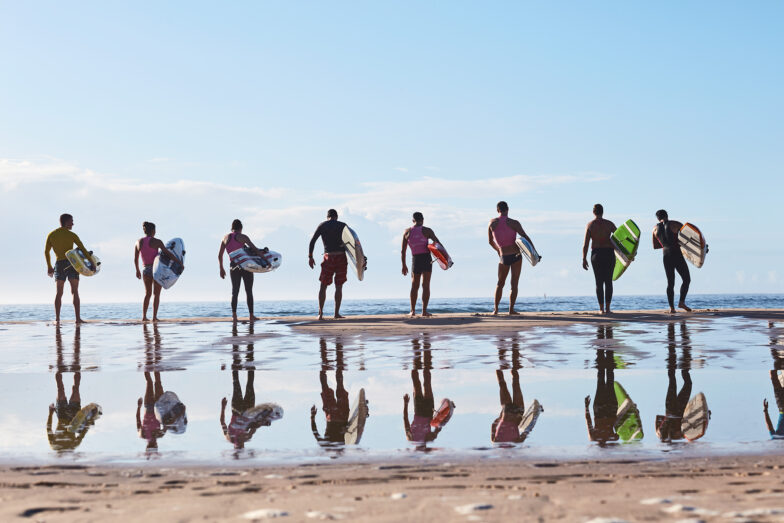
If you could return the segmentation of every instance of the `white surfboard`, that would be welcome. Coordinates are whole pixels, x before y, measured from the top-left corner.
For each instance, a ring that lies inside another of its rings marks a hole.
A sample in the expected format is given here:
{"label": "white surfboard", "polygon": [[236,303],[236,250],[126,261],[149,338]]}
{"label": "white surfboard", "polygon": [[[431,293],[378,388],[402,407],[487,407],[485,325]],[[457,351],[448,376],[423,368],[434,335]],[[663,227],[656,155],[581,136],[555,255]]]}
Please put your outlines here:
{"label": "white surfboard", "polygon": [[253,423],[264,426],[269,426],[271,422],[281,419],[284,413],[283,408],[279,405],[275,403],[263,403],[248,409],[242,413],[243,416],[251,420]]}
{"label": "white surfboard", "polygon": [[243,247],[229,253],[230,260],[245,270],[256,273],[263,273],[272,271],[280,267],[282,263],[282,256],[280,253],[273,251],[262,252],[262,254],[258,256],[251,254],[247,248]]}
{"label": "white surfboard", "polygon": [[99,272],[101,263],[99,258],[91,252],[86,254],[81,251],[81,249],[76,248],[66,252],[65,257],[79,274],[86,276],[93,276]]}
{"label": "white surfboard", "polygon": [[527,437],[532,432],[539,417],[543,411],[543,408],[537,399],[534,399],[532,403],[526,411],[518,427],[522,436]]}
{"label": "white surfboard", "polygon": [[519,238],[516,240],[516,244],[520,250],[520,251],[530,263],[532,267],[538,264],[542,257],[538,253],[534,247],[529,241],[524,238]]}
{"label": "white surfboard", "polygon": [[709,249],[701,232],[695,225],[687,222],[683,225],[678,234],[678,239],[681,251],[684,257],[697,268],[701,268],[704,263],[706,255]]}
{"label": "white surfboard", "polygon": [[363,433],[366,419],[369,416],[368,403],[365,396],[364,388],[361,388],[353,404],[351,409],[346,431],[344,435],[344,440],[346,444],[358,444]]}
{"label": "white surfboard", "polygon": [[347,225],[343,228],[342,236],[342,240],[346,249],[346,253],[350,262],[354,266],[358,280],[362,281],[364,276],[364,272],[366,268],[367,260],[363,252],[361,243],[356,233]]}
{"label": "white surfboard", "polygon": [[178,259],[173,261],[165,253],[159,253],[156,257],[153,264],[153,277],[154,281],[160,284],[164,289],[168,289],[172,287],[184,270],[183,262],[185,253],[183,240],[179,238],[174,238],[165,244],[165,247],[175,255]]}
{"label": "white surfboard", "polygon": [[705,395],[701,392],[689,400],[685,409],[681,424],[681,430],[685,438],[691,442],[702,437],[706,432],[711,414],[706,401]]}

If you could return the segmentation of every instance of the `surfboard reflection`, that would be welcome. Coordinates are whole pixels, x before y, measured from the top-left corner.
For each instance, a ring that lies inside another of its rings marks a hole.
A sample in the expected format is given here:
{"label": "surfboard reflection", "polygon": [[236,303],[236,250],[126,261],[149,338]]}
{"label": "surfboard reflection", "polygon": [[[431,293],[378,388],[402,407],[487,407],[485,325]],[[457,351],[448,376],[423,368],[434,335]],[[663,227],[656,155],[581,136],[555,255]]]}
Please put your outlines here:
{"label": "surfboard reflection", "polygon": [[779,415],[775,429],[768,411],[768,402],[767,398],[763,400],[763,409],[766,426],[772,439],[784,439],[784,348],[781,348],[784,344],[777,334],[775,322],[768,322],[768,327],[770,331],[770,350],[773,363],[772,369],[769,371],[769,375],[773,389],[775,401],[778,409]]}
{"label": "surfboard reflection", "polygon": [[498,383],[501,412],[491,425],[491,441],[501,447],[512,447],[516,444],[523,443],[531,433],[543,409],[538,400],[535,399],[526,411],[519,375],[519,369],[522,368],[519,347],[519,339],[511,338],[511,361],[512,393],[510,394],[504,375],[504,371],[510,369],[510,364],[506,357],[507,351],[505,339],[500,338],[498,344],[499,367],[496,371],[496,378]]}
{"label": "surfboard reflection", "polygon": [[[60,325],[57,324],[55,334],[56,357],[55,372],[55,378],[57,391],[56,402],[50,405],[46,424],[48,441],[51,448],[58,453],[73,451],[81,444],[89,430],[95,423],[102,413],[101,407],[95,403],[90,403],[82,408],[80,391],[81,379],[81,365],[80,356],[81,348],[80,325],[76,323],[74,332],[72,362],[69,366],[65,364],[65,352]],[[63,377],[63,373],[73,373],[73,384],[70,397],[66,395]],[[53,429],[53,416],[56,412],[57,418],[57,426]]]}

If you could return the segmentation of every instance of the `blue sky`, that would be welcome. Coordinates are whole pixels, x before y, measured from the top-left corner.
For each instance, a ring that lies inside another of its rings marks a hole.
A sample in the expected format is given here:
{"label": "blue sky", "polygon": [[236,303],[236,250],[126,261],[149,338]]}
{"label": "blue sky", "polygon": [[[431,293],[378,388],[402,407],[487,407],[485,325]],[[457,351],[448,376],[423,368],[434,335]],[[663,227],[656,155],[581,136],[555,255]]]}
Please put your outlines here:
{"label": "blue sky", "polygon": [[[494,285],[495,259],[483,232],[498,200],[506,199],[545,257],[541,265],[524,270],[522,295],[591,295],[593,278],[579,267],[582,236],[593,203],[602,202],[613,222],[634,218],[646,233],[653,226],[655,210],[664,206],[674,218],[699,224],[712,247],[705,268],[693,271],[693,292],[784,292],[779,208],[784,135],[781,89],[784,78],[781,2],[669,2],[646,5],[612,2],[298,3],[246,2],[220,6],[207,2],[111,4],[86,1],[78,4],[0,2],[0,201],[0,217],[17,255],[0,260],[0,303],[46,302],[52,291],[41,252],[45,235],[65,210],[76,216],[76,233],[105,260],[102,275],[82,285],[85,300],[134,301],[142,288],[132,275],[131,254],[143,220],[155,221],[162,239],[181,235],[188,251],[186,275],[164,299],[225,299],[228,283],[217,278],[216,247],[234,217],[242,218],[253,240],[284,253],[284,267],[258,279],[260,299],[309,298],[316,292],[316,273],[305,266],[307,240],[328,207],[336,207],[362,238],[371,262],[366,282],[349,282],[346,297],[405,297],[405,280],[399,273],[399,239],[412,211],[420,209],[454,256],[456,267],[434,277],[434,296],[489,296]],[[662,263],[646,241],[636,262],[615,288],[620,295],[663,292]]]}

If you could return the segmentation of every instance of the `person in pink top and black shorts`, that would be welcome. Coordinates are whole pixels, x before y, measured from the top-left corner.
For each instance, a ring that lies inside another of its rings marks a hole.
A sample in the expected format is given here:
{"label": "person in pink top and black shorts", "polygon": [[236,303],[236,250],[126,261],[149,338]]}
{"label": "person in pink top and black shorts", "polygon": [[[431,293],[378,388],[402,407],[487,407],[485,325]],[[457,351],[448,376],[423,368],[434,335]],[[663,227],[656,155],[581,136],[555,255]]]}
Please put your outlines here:
{"label": "person in pink top and black shorts", "polygon": [[412,284],[410,294],[410,317],[416,317],[415,311],[419,288],[421,279],[422,293],[422,317],[429,317],[433,315],[427,311],[430,295],[430,282],[432,271],[432,258],[428,246],[429,240],[435,243],[440,242],[432,230],[423,226],[423,214],[416,211],[413,215],[414,225],[404,231],[401,250],[402,273],[405,277],[408,273],[408,268],[406,264],[406,248],[410,248],[412,256]]}
{"label": "person in pink top and black shorts", "polygon": [[497,315],[499,306],[507,276],[511,269],[511,287],[509,309],[509,315],[518,315],[514,308],[518,292],[518,283],[522,266],[522,255],[515,242],[518,234],[529,241],[533,246],[533,243],[517,220],[508,218],[508,204],[501,200],[497,205],[498,217],[491,220],[488,229],[489,244],[498,254],[500,258],[498,265],[498,279],[495,291],[493,315]]}
{"label": "person in pink top and black shorts", "polygon": [[[240,285],[244,285],[249,316],[249,321],[253,322],[258,319],[254,314],[254,303],[253,290],[254,274],[244,269],[232,261],[230,265],[230,277],[232,285],[232,293],[231,304],[233,321],[238,321],[237,310]],[[229,254],[239,249],[245,248],[252,254],[258,256],[264,252],[268,252],[268,248],[259,249],[255,246],[248,236],[242,233],[243,225],[239,218],[232,221],[231,232],[224,237],[221,243],[218,254],[220,279],[225,279],[226,273],[223,264],[223,258],[224,252]]]}
{"label": "person in pink top and black shorts", "polygon": [[[143,316],[142,321],[148,321],[147,312],[151,296],[154,294],[153,309],[153,323],[159,321],[157,315],[160,301],[161,285],[153,280],[153,264],[160,251],[165,252],[173,261],[178,259],[172,252],[168,250],[160,239],[155,238],[156,227],[154,223],[144,221],[143,224],[143,229],[145,236],[139,239],[136,244],[134,254],[134,261],[137,279],[142,279],[145,287],[145,294],[143,302]],[[139,258],[141,258],[143,266],[141,271],[139,267]]]}

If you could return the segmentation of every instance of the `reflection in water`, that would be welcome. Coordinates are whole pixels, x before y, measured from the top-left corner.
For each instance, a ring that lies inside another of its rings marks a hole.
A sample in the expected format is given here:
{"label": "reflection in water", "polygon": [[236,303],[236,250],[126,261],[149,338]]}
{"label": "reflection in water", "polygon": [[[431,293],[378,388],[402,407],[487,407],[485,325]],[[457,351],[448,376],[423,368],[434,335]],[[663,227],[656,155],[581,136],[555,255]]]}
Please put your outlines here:
{"label": "reflection in water", "polygon": [[[179,399],[176,393],[164,390],[161,378],[160,368],[162,364],[161,347],[161,337],[157,324],[152,325],[153,331],[150,335],[148,324],[144,324],[145,356],[144,374],[145,382],[145,392],[143,398],[138,398],[136,412],[136,426],[138,435],[147,442],[146,449],[150,454],[158,450],[158,439],[164,436],[167,431],[176,434],[183,434],[187,427],[186,407]],[[145,415],[140,414],[143,405]]]}
{"label": "reflection in water", "polygon": [[618,402],[615,390],[614,369],[615,369],[614,350],[596,350],[597,381],[593,409],[594,418],[592,424],[591,415],[589,409],[591,399],[589,395],[585,397],[585,418],[588,430],[589,439],[603,445],[608,442],[617,441],[619,437],[615,430],[618,408]]}
{"label": "reflection in water", "polygon": [[322,408],[326,421],[324,436],[320,436],[316,422],[317,409],[314,404],[311,408],[310,415],[311,429],[314,437],[320,446],[337,451],[341,451],[345,442],[345,437],[350,413],[349,396],[343,382],[344,360],[343,345],[339,337],[335,341],[335,369],[336,389],[332,390],[329,386],[327,379],[327,371],[333,368],[329,359],[327,342],[325,338],[320,338],[321,369],[319,373],[319,377],[321,388]]}
{"label": "reflection in water", "polygon": [[516,337],[511,340],[511,361],[512,393],[510,394],[504,375],[504,370],[509,368],[509,364],[506,359],[506,349],[504,340],[500,338],[498,347],[499,361],[499,368],[495,371],[499,389],[501,412],[491,425],[491,441],[495,443],[522,443],[533,429],[536,421],[543,408],[534,399],[530,414],[526,414],[523,395],[518,371],[521,367],[520,358],[519,341]]}
{"label": "reflection in water", "polygon": [[[232,344],[232,387],[231,418],[228,426],[225,421],[225,410],[227,403],[227,398],[222,398],[221,403],[220,424],[225,438],[233,445],[236,450],[244,449],[245,445],[253,436],[260,426],[270,426],[272,422],[282,417],[284,411],[279,405],[272,403],[263,403],[257,406],[255,400],[255,394],[254,379],[255,375],[254,354],[254,343],[249,343],[246,347],[244,362],[239,344]],[[246,372],[246,384],[244,395],[241,387],[240,372],[243,368]],[[238,337],[237,323],[233,322],[232,337]],[[249,322],[249,335],[254,334],[254,322]]]}
{"label": "reflection in water", "polygon": [[[767,428],[772,439],[784,439],[784,386],[782,383],[784,376],[781,371],[784,369],[784,355],[779,347],[781,341],[775,335],[771,335],[770,340],[770,349],[774,367],[770,370],[769,374],[773,388],[774,396],[778,408],[779,416],[775,429],[768,412],[768,399],[763,399],[764,415]],[[769,329],[773,329],[776,325],[772,322],[768,322]]]}
{"label": "reflection in water", "polygon": [[[449,399],[445,398],[437,412],[436,410],[431,381],[432,359],[431,344],[426,333],[422,340],[416,339],[411,340],[414,354],[411,375],[413,390],[414,416],[410,422],[408,409],[411,397],[406,393],[403,397],[404,405],[403,409],[404,429],[408,441],[417,444],[417,450],[427,450],[426,444],[435,440],[443,428],[450,419],[455,406]],[[422,368],[422,381],[420,381],[419,373]]]}
{"label": "reflection in water", "polygon": [[[50,404],[46,427],[50,447],[57,452],[74,450],[81,444],[89,429],[95,422],[102,412],[100,406],[94,403],[89,404],[82,409],[81,404],[80,388],[81,380],[80,347],[80,325],[76,324],[74,334],[72,364],[66,366],[61,331],[58,323],[55,334],[56,356],[57,357],[55,377],[57,392],[56,403]],[[70,398],[66,396],[63,378],[65,372],[72,372],[74,376]],[[58,420],[56,428],[52,430],[53,415],[56,411]]]}

